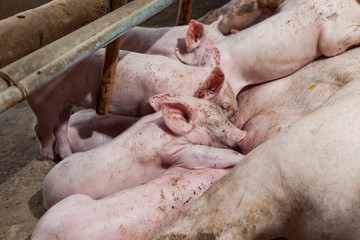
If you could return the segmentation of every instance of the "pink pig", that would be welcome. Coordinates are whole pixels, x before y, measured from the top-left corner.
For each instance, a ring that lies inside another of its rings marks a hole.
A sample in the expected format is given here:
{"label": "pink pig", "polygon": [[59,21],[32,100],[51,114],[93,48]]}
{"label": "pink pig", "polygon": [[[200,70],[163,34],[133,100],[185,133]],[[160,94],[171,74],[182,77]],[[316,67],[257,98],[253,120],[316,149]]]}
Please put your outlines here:
{"label": "pink pig", "polygon": [[[155,28],[137,27],[130,29],[124,34],[121,37],[121,49],[129,51],[150,54],[159,54],[176,60],[178,59],[175,54],[175,48],[182,54],[185,59],[196,57],[199,53],[204,51],[208,43],[215,42],[223,38],[223,34],[218,29],[218,23],[223,19],[220,16],[218,19],[209,25],[200,24],[196,21],[192,20],[189,25],[170,27]],[[189,26],[194,29],[197,29],[197,37],[202,40],[202,45],[196,51],[192,51],[187,48],[186,42],[188,31]]]}
{"label": "pink pig", "polygon": [[[114,114],[138,117],[154,112],[147,101],[149,97],[160,93],[167,92],[210,99],[218,105],[229,118],[238,110],[236,99],[229,84],[224,81],[224,74],[220,68],[206,69],[195,67],[190,67],[165,57],[156,55],[147,55],[122,51],[119,58],[116,79],[113,91],[109,112]],[[34,129],[39,140],[43,157],[54,159],[55,155],[53,148],[53,132],[59,147],[60,157],[63,158],[72,154],[67,137],[67,125],[73,105],[89,108],[95,108],[99,90],[99,80],[104,58],[104,49],[90,56],[67,72],[35,92],[28,97],[28,101],[37,119]]]}
{"label": "pink pig", "polygon": [[242,131],[232,124],[214,103],[207,100],[184,96],[171,96],[167,94],[153,96],[149,101],[156,110],[162,110],[144,117],[119,136],[105,144],[88,151],[74,154],[62,161],[51,170],[45,179],[43,188],[44,204],[47,209],[61,200],[73,194],[79,193],[87,195],[94,199],[99,199],[124,189],[148,182],[170,166],[179,166],[189,168],[224,168],[233,166],[242,159],[242,155],[233,150],[227,149],[237,147],[247,132]]}
{"label": "pink pig", "polygon": [[191,170],[179,167],[171,167],[152,180],[144,184],[121,191],[102,199],[94,200],[88,196],[80,194],[73,195],[61,201],[50,209],[39,221],[31,237],[32,240],[65,239],[81,240],[84,239],[105,239],[110,240],[114,239],[143,240],[150,239],[163,228],[168,225],[184,210],[205,192],[213,183],[224,175],[228,171],[224,169],[201,169]]}
{"label": "pink pig", "polygon": [[[280,12],[251,27],[232,35],[225,37],[221,40],[214,43],[210,43],[201,58],[194,58],[192,63],[198,63],[203,66],[212,66],[220,65],[236,95],[245,85],[257,84],[287,76],[318,57],[322,55],[329,56],[337,55],[350,47],[360,42],[360,0],[354,0],[341,1],[335,0],[299,0],[297,1],[284,1]],[[197,30],[190,27],[186,42],[189,49],[203,48],[197,34]]]}

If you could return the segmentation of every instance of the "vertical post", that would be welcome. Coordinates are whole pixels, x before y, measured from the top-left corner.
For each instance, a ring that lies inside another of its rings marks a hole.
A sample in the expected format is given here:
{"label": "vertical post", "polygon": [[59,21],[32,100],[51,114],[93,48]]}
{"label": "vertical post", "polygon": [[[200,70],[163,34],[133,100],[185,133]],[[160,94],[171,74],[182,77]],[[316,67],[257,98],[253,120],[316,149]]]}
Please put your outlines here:
{"label": "vertical post", "polygon": [[190,21],[192,8],[193,0],[180,0],[179,6],[177,20],[177,24],[175,25],[187,25]]}
{"label": "vertical post", "polygon": [[[102,75],[100,81],[98,100],[97,102],[96,111],[98,115],[104,115],[108,114],[108,111],[111,99],[113,87],[115,81],[116,71],[118,61],[119,49],[120,51],[121,36],[110,43],[106,47],[105,58]],[[124,5],[129,1],[126,0],[111,0],[111,9],[112,11]]]}

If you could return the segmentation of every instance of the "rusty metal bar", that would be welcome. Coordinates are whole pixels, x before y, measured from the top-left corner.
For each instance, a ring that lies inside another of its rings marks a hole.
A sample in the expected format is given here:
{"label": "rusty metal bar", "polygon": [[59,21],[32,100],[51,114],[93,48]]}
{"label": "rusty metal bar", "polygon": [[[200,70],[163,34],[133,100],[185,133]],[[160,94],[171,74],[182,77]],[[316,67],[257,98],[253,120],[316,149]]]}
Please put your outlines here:
{"label": "rusty metal bar", "polygon": [[[176,1],[177,0],[135,0],[122,7],[67,35],[60,39],[8,65],[0,70],[7,75],[13,80],[21,84],[26,90],[30,94],[40,87],[63,73],[69,69],[89,55],[119,36],[128,29],[139,24]],[[23,99],[21,91],[15,86],[8,86],[4,79],[0,78],[0,95],[0,114]]]}
{"label": "rusty metal bar", "polygon": [[[116,73],[116,69],[118,61],[119,51],[120,50],[121,36],[110,43],[106,47],[105,58],[102,75],[100,79],[99,93],[97,102],[96,111],[97,115],[104,115],[108,114],[108,111],[111,99],[113,87],[115,81]],[[122,0],[118,1],[112,1],[111,9],[112,11],[126,4],[128,0]]]}
{"label": "rusty metal bar", "polygon": [[178,12],[177,19],[177,24],[175,25],[187,25],[190,21],[192,9],[193,0],[180,0]]}
{"label": "rusty metal bar", "polygon": [[50,2],[34,9],[22,12],[7,18],[0,21],[0,68],[1,68],[38,49],[93,21],[107,14],[110,10],[109,0],[84,0],[80,1],[68,0],[54,0]]}

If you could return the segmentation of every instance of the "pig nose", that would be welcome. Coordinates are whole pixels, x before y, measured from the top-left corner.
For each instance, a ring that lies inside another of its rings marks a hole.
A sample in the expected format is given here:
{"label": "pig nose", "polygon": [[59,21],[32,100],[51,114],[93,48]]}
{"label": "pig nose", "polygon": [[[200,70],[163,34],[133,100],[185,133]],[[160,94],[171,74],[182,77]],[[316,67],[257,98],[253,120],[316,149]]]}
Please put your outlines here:
{"label": "pig nose", "polygon": [[238,128],[234,128],[234,130],[230,132],[231,136],[228,138],[230,139],[232,143],[230,144],[229,145],[233,147],[239,147],[240,145],[241,140],[246,136],[246,131],[241,130]]}

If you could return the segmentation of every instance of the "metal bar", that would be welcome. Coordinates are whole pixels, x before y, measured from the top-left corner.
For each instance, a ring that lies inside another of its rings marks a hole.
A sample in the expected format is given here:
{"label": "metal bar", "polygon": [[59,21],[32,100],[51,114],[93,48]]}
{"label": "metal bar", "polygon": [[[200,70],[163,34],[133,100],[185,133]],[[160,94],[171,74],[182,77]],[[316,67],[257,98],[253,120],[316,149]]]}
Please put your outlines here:
{"label": "metal bar", "polygon": [[[104,115],[108,114],[109,105],[110,105],[113,87],[115,80],[119,53],[121,40],[121,36],[112,42],[107,45],[106,48],[104,65],[102,75],[100,79],[99,93],[97,102],[96,111],[97,115]],[[118,2],[112,1],[111,11],[112,11],[126,4],[128,0],[122,0]]]}
{"label": "metal bar", "polygon": [[177,24],[175,25],[187,25],[190,21],[192,9],[193,0],[180,0],[179,6],[177,20]]}
{"label": "metal bar", "polygon": [[[14,80],[20,83],[26,90],[30,94],[43,85],[66,71],[89,55],[119,36],[128,29],[139,24],[176,1],[177,0],[135,0],[110,13],[48,45],[24,57],[1,69],[0,71],[6,74]],[[0,82],[0,98],[0,114],[23,99],[21,92],[17,87],[11,86],[3,90],[7,86],[6,82]]]}

